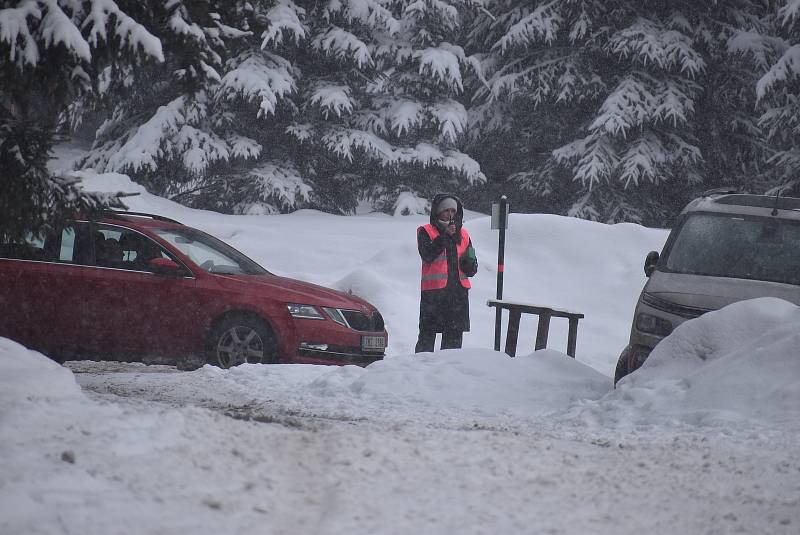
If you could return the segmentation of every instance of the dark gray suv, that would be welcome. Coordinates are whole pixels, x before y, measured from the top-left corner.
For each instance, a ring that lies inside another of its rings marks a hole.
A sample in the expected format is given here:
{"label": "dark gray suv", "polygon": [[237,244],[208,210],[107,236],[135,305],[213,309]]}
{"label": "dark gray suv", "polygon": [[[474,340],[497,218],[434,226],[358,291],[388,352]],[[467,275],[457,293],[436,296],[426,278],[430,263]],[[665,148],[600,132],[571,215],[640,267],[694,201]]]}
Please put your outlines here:
{"label": "dark gray suv", "polygon": [[620,355],[615,372],[614,383],[641,366],[657,343],[671,333],[678,324],[737,301],[760,297],[777,297],[800,305],[800,198],[725,193],[707,195],[692,201],[682,211],[661,252],[652,251],[646,256],[644,268],[648,280],[641,293],[635,309],[629,343]]}

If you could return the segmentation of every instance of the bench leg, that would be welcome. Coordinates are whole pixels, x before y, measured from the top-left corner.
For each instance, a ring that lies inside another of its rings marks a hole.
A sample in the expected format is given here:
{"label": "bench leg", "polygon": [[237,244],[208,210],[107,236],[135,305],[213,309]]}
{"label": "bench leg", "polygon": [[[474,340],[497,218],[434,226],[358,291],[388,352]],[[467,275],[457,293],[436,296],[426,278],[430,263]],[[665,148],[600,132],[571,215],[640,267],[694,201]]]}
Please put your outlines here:
{"label": "bench leg", "polygon": [[567,348],[567,354],[573,358],[575,358],[577,337],[578,318],[569,318],[569,326]]}
{"label": "bench leg", "polygon": [[549,332],[549,328],[551,315],[542,311],[539,315],[539,319],[538,323],[535,350],[538,350],[546,348]]}
{"label": "bench leg", "polygon": [[521,312],[519,311],[510,310],[509,321],[506,339],[505,350],[506,354],[512,357],[515,356],[518,338]]}

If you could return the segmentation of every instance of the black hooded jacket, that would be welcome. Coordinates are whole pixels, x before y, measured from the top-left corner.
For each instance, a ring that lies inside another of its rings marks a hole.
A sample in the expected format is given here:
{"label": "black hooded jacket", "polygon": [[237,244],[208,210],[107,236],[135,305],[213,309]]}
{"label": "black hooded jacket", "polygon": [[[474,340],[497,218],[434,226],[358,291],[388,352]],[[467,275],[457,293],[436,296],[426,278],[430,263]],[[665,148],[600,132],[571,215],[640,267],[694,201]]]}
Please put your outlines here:
{"label": "black hooded jacket", "polygon": [[[417,236],[418,250],[422,261],[431,262],[445,250],[447,255],[448,271],[448,279],[446,288],[422,291],[420,302],[420,330],[437,332],[450,331],[470,331],[468,290],[460,284],[457,265],[460,260],[457,256],[456,245],[461,240],[461,230],[463,223],[463,204],[456,196],[449,194],[437,194],[432,201],[430,223],[442,233],[432,240],[424,229],[420,229]],[[437,209],[442,200],[449,197],[456,201],[457,209],[454,218],[456,233],[452,237],[446,234],[438,224]],[[468,276],[473,276],[477,271],[477,261],[470,265],[464,261],[462,271]],[[472,245],[471,239],[468,245]]]}

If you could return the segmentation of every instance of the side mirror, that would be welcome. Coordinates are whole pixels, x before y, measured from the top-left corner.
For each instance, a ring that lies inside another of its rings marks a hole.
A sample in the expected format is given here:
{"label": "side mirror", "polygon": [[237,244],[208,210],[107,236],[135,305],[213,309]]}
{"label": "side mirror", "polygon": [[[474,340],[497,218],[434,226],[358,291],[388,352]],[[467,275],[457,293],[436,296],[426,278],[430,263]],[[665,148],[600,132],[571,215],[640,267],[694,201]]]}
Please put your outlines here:
{"label": "side mirror", "polygon": [[159,257],[151,259],[148,263],[149,267],[157,274],[177,276],[180,270],[180,265],[168,258]]}
{"label": "side mirror", "polygon": [[659,253],[656,251],[650,251],[647,255],[644,264],[644,271],[645,275],[649,278],[655,269],[659,259]]}

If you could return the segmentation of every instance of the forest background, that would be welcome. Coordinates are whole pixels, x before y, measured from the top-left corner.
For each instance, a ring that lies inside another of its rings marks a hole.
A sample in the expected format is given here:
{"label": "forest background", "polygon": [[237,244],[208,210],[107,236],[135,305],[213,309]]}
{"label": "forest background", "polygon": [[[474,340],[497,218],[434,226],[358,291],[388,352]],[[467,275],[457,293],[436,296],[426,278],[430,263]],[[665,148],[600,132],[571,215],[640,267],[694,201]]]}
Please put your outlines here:
{"label": "forest background", "polygon": [[[297,0],[135,0],[0,0],[0,231],[8,236],[44,230],[72,212],[122,206],[124,198],[81,190],[79,178],[87,173],[125,173],[152,192],[189,206],[237,214],[283,213],[306,207],[345,214],[367,209],[394,214],[424,213],[434,191],[457,192],[471,209],[486,211],[500,193],[508,196],[515,211],[555,213],[611,223],[625,221],[666,228],[686,201],[705,190],[720,187],[766,194],[800,195],[800,0],[550,0]],[[49,176],[46,165],[54,143],[78,139],[91,147],[71,176]]]}

